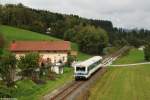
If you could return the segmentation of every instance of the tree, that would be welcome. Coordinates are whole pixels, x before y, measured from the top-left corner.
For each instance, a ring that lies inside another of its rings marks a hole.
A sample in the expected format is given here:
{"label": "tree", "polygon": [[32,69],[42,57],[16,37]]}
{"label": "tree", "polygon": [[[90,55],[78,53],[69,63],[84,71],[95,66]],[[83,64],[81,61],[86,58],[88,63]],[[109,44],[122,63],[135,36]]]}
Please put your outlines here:
{"label": "tree", "polygon": [[125,39],[121,39],[119,40],[114,41],[114,43],[113,43],[115,47],[121,47],[129,44],[128,43]]}
{"label": "tree", "polygon": [[18,62],[18,66],[21,70],[21,73],[23,77],[27,77],[34,78],[35,71],[36,71],[38,67],[39,69],[39,61],[40,57],[38,53],[29,53],[24,56],[20,57],[19,64]]}
{"label": "tree", "polygon": [[70,55],[68,55],[67,62],[67,66],[69,66],[69,68],[74,60],[75,62],[75,57],[74,57]]}
{"label": "tree", "polygon": [[146,61],[150,61],[150,44],[149,44],[145,47],[144,51],[145,59]]}
{"label": "tree", "polygon": [[4,39],[1,33],[0,35],[0,55],[4,54],[3,53],[4,41]]}
{"label": "tree", "polygon": [[71,29],[67,30],[64,34],[64,40],[71,41],[73,42],[74,40],[75,34],[76,36],[76,31],[74,29]]}
{"label": "tree", "polygon": [[79,45],[79,49],[83,52],[85,52],[91,54],[98,54],[102,53],[103,49],[107,46],[108,42],[108,38],[107,34],[103,29],[99,28],[95,28],[94,26],[88,26],[90,25],[83,27],[76,36],[76,40]]}
{"label": "tree", "polygon": [[10,53],[8,54],[7,54],[1,57],[0,68],[0,75],[2,79],[4,82],[8,87],[13,85],[15,76],[16,66],[17,61],[15,55],[14,55]]}

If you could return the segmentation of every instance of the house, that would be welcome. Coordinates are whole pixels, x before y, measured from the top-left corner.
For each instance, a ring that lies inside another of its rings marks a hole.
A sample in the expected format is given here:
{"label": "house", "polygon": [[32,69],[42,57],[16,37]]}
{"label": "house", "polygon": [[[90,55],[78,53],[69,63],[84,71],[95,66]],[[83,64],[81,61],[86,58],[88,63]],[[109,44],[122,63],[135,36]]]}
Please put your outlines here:
{"label": "house", "polygon": [[42,59],[42,60],[46,60],[48,59],[52,62],[50,63],[55,63],[59,62],[66,63],[67,61],[67,57],[71,50],[70,42],[66,41],[13,41],[10,46],[10,51],[14,53],[15,54],[17,59],[21,58],[20,57],[20,56],[24,56],[26,53],[33,52],[38,52],[40,55]]}
{"label": "house", "polygon": [[138,50],[143,51],[145,48],[145,46],[140,46],[138,49]]}
{"label": "house", "polygon": [[63,65],[67,62],[68,54],[70,54],[71,50],[70,42],[66,41],[13,41],[10,46],[10,51],[15,54],[17,59],[20,59],[20,57],[25,55],[26,53],[33,52],[38,52],[40,56],[40,62],[41,66],[42,64],[50,61],[51,62],[53,66],[52,67],[52,71],[53,71],[58,74],[62,74],[63,72]]}

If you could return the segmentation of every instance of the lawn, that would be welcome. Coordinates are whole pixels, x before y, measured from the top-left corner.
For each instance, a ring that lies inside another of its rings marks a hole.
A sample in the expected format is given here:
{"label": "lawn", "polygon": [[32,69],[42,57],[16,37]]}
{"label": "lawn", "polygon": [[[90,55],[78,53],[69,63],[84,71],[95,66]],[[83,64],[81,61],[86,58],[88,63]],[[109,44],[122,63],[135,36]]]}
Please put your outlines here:
{"label": "lawn", "polygon": [[[150,79],[150,65],[141,65],[143,66],[125,67],[109,67],[107,72],[102,77],[97,80],[93,86],[90,91],[92,91],[90,95],[90,96],[89,100],[150,100]],[[116,64],[123,64],[120,62],[127,63],[131,63],[142,62],[143,60],[143,54],[142,52],[136,53],[139,52],[135,49],[134,49],[125,57],[121,58],[118,60],[117,60]],[[141,58],[141,62],[140,60]],[[139,56],[140,55],[142,56]],[[133,56],[135,57],[132,57]]]}

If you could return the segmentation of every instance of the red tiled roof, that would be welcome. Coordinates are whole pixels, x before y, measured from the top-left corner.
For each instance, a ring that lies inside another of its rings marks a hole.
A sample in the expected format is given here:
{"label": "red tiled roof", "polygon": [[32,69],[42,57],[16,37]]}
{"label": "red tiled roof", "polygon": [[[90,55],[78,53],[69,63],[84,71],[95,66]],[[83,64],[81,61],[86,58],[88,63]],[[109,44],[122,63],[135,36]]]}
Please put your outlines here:
{"label": "red tiled roof", "polygon": [[25,51],[67,51],[71,49],[70,44],[70,42],[66,41],[14,41],[16,42],[12,42],[12,44],[10,46],[10,51],[14,52]]}

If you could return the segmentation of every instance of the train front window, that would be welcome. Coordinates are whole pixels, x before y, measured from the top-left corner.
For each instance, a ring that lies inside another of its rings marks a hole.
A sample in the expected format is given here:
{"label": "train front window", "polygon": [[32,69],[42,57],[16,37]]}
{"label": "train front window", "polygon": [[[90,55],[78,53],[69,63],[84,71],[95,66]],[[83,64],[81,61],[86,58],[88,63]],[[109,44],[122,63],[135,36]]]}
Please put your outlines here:
{"label": "train front window", "polygon": [[76,71],[85,71],[85,67],[76,67]]}

